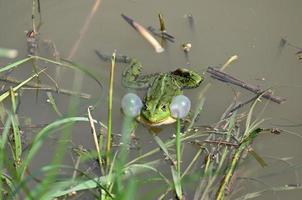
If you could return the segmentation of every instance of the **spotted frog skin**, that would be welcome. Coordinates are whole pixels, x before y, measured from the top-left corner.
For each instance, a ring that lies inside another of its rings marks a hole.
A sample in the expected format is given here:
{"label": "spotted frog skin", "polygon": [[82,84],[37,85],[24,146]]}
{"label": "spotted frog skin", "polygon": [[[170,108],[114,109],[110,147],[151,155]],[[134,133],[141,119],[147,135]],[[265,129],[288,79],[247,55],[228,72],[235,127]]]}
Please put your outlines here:
{"label": "spotted frog skin", "polygon": [[135,59],[131,59],[128,66],[123,73],[123,77],[122,81],[124,86],[129,88],[136,89],[146,89],[147,92],[143,99],[143,106],[140,114],[137,118],[138,121],[151,126],[157,126],[165,124],[169,124],[176,121],[171,115],[169,108],[173,97],[179,95],[183,93],[183,89],[195,88],[199,86],[203,80],[203,76],[200,75],[193,71],[183,68],[179,68],[171,72],[150,74],[148,75],[141,75],[142,66],[140,62]]}

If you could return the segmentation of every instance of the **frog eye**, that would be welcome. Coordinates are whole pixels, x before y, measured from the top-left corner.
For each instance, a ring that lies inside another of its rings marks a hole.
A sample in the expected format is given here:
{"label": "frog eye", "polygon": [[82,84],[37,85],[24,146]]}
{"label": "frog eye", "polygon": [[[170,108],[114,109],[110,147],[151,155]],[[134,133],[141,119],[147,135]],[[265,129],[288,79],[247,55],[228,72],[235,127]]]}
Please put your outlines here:
{"label": "frog eye", "polygon": [[162,111],[166,111],[166,105],[164,105],[161,107]]}

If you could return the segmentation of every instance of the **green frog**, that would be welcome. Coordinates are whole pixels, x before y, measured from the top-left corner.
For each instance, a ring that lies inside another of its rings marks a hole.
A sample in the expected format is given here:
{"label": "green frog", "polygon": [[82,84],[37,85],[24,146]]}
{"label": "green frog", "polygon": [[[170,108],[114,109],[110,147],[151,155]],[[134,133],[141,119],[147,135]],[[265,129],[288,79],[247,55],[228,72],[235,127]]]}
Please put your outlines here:
{"label": "green frog", "polygon": [[204,78],[200,75],[193,71],[183,68],[179,68],[171,72],[150,74],[148,75],[142,75],[141,71],[142,67],[141,63],[137,59],[132,59],[127,63],[130,63],[129,67],[127,67],[123,73],[122,83],[126,87],[134,89],[146,89],[147,92],[142,101],[143,105],[140,115],[136,119],[140,122],[147,125],[152,126],[160,126],[160,125],[173,123],[177,120],[172,117],[169,108],[173,97],[182,94],[184,89],[196,88],[200,85]]}

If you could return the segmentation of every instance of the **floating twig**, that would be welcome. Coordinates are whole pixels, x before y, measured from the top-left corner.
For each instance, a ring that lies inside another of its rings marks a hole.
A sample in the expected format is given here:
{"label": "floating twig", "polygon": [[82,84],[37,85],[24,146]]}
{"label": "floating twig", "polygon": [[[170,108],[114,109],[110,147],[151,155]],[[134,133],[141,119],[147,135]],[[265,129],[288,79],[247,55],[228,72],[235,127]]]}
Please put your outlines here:
{"label": "floating twig", "polygon": [[[123,55],[116,55],[115,60],[115,62],[120,63],[129,63],[131,62],[131,58],[127,56]],[[96,55],[103,61],[108,62],[112,60],[112,56],[111,56],[104,54],[97,50],[95,50]]]}
{"label": "floating twig", "polygon": [[159,16],[160,26],[161,37],[164,39],[168,38],[173,40],[175,39],[174,36],[171,35],[167,33],[164,20],[162,15],[160,12]]}
{"label": "floating twig", "polygon": [[148,31],[149,31],[154,35],[162,38],[173,43],[176,42],[174,41],[175,37],[171,35],[166,32],[162,32],[159,30],[158,30],[151,26],[149,26],[147,27]]}
{"label": "floating twig", "polygon": [[[262,90],[257,86],[250,84],[249,84],[230,75],[217,69],[212,67],[208,67],[207,72],[212,75],[210,76],[218,80],[236,85],[248,90],[256,94],[259,94],[264,92],[264,90]],[[287,100],[285,98],[277,96],[273,96],[272,92],[273,91],[269,90],[261,97],[263,97],[272,101],[279,104],[283,103]]]}
{"label": "floating twig", "polygon": [[164,49],[156,39],[150,34],[146,28],[136,22],[132,19],[128,17],[123,14],[120,15],[136,30],[152,45],[157,53],[160,53],[164,51]]}

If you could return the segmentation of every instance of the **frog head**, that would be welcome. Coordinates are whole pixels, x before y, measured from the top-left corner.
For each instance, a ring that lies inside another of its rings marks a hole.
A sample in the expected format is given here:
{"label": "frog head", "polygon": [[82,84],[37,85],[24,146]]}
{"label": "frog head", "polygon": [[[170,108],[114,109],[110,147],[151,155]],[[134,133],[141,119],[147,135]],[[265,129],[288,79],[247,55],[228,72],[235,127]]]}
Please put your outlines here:
{"label": "frog head", "polygon": [[146,101],[141,111],[141,117],[143,121],[147,124],[155,126],[158,125],[169,123],[171,117],[170,116],[169,102],[162,102],[158,104],[156,102],[152,101]]}
{"label": "frog head", "polygon": [[167,124],[175,122],[175,119],[171,117],[170,109],[170,105],[173,97],[177,95],[182,93],[182,92],[175,82],[173,78],[168,74],[163,74],[157,76],[152,85],[148,90],[146,95],[143,100],[143,106],[141,110],[141,115],[140,117],[142,122],[151,126],[158,126],[163,124]]}

